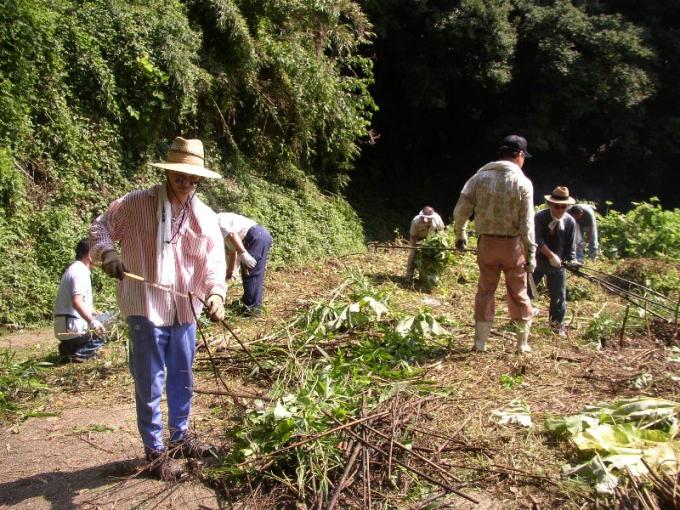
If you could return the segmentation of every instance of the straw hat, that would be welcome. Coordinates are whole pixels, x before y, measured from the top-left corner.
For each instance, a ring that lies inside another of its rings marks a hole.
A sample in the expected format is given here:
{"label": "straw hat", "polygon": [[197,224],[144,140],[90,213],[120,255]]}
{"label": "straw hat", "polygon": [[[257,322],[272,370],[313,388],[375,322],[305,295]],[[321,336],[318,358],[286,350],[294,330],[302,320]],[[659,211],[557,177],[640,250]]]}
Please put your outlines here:
{"label": "straw hat", "polygon": [[552,191],[551,195],[544,195],[545,200],[550,203],[572,205],[570,204],[575,204],[575,200],[569,196],[569,189],[564,186],[558,186]]}
{"label": "straw hat", "polygon": [[221,179],[221,175],[204,167],[204,151],[202,142],[198,139],[185,139],[181,137],[176,137],[169,148],[167,154],[165,162],[157,163],[150,163],[151,166],[176,172],[208,178]]}

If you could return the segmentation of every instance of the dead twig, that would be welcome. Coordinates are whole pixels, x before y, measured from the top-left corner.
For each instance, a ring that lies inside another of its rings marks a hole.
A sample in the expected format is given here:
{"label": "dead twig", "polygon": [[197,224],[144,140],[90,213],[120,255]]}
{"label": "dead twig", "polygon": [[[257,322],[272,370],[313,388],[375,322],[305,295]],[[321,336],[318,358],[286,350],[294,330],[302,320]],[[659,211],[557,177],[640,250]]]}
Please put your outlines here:
{"label": "dead twig", "polygon": [[387,412],[383,412],[356,419],[346,423],[342,424],[332,416],[333,421],[339,424],[338,426],[327,430],[323,432],[299,441],[270,453],[264,455],[256,459],[250,459],[235,465],[235,467],[239,467],[269,458],[319,439],[326,436],[348,428],[369,420],[375,419],[390,414]]}
{"label": "dead twig", "polygon": [[[434,484],[475,504],[479,504],[479,500],[456,489],[447,483],[436,479],[421,471],[396,458],[393,460],[405,469]],[[387,452],[363,439],[360,435],[348,429],[347,432],[356,440],[361,442],[366,446],[374,450],[384,456],[387,456]],[[334,421],[338,422],[338,420],[324,411],[321,411]]]}

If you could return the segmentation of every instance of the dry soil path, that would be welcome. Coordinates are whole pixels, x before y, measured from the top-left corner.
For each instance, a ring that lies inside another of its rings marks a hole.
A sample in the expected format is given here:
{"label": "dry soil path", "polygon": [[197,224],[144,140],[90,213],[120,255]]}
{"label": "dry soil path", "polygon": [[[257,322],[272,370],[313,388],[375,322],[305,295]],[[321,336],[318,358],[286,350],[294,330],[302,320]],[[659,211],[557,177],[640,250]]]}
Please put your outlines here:
{"label": "dry soil path", "polygon": [[[96,391],[54,393],[50,398],[44,410],[52,416],[32,417],[16,425],[0,425],[0,509],[10,508],[40,510],[44,509],[101,508],[169,508],[200,509],[219,508],[214,492],[195,480],[191,480],[178,484],[167,484],[139,475],[141,448],[135,421],[134,401],[130,384],[103,387],[100,379]],[[17,333],[0,337],[0,349],[11,347],[19,351],[29,349],[44,353],[55,348],[51,330],[37,330]],[[86,377],[101,379],[109,376],[106,368],[96,369],[83,371]]]}

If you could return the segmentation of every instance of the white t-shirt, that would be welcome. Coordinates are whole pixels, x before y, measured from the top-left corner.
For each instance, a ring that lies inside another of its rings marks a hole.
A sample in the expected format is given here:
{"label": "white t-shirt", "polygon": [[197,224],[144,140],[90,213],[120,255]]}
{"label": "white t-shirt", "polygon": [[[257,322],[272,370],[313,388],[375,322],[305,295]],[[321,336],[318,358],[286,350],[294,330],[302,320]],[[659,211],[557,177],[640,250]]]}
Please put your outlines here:
{"label": "white t-shirt", "polygon": [[[425,215],[422,211],[413,218],[410,227],[410,236],[422,239],[433,233],[444,229],[445,227],[443,221],[438,213],[434,212],[430,215]],[[428,225],[426,220],[430,220]]]}
{"label": "white t-shirt", "polygon": [[90,274],[90,269],[82,261],[74,261],[66,270],[61,278],[54,309],[54,332],[57,340],[65,340],[82,336],[88,330],[88,324],[73,307],[72,300],[73,295],[81,295],[86,308],[93,309],[93,301]]}
{"label": "white t-shirt", "polygon": [[225,240],[225,246],[230,250],[234,249],[226,239],[228,234],[235,233],[242,240],[245,238],[249,229],[257,224],[256,222],[244,216],[234,213],[219,213],[217,216],[220,229]]}

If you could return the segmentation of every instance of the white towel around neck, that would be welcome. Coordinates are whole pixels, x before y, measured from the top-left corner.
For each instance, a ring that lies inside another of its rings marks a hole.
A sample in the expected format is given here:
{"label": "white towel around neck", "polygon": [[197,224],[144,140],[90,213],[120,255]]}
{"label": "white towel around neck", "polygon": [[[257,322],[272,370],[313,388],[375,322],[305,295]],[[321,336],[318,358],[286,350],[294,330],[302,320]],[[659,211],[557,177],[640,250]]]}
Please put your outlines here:
{"label": "white towel around neck", "polygon": [[551,232],[555,231],[556,226],[558,231],[563,231],[564,229],[564,222],[563,220],[564,216],[557,218],[551,212],[551,216],[552,220],[549,224],[548,226]]}
{"label": "white towel around neck", "polygon": [[166,184],[162,184],[159,188],[157,200],[157,222],[158,226],[156,240],[156,284],[165,285],[173,286],[175,282],[175,259],[172,242],[172,211],[170,201],[168,200]]}

